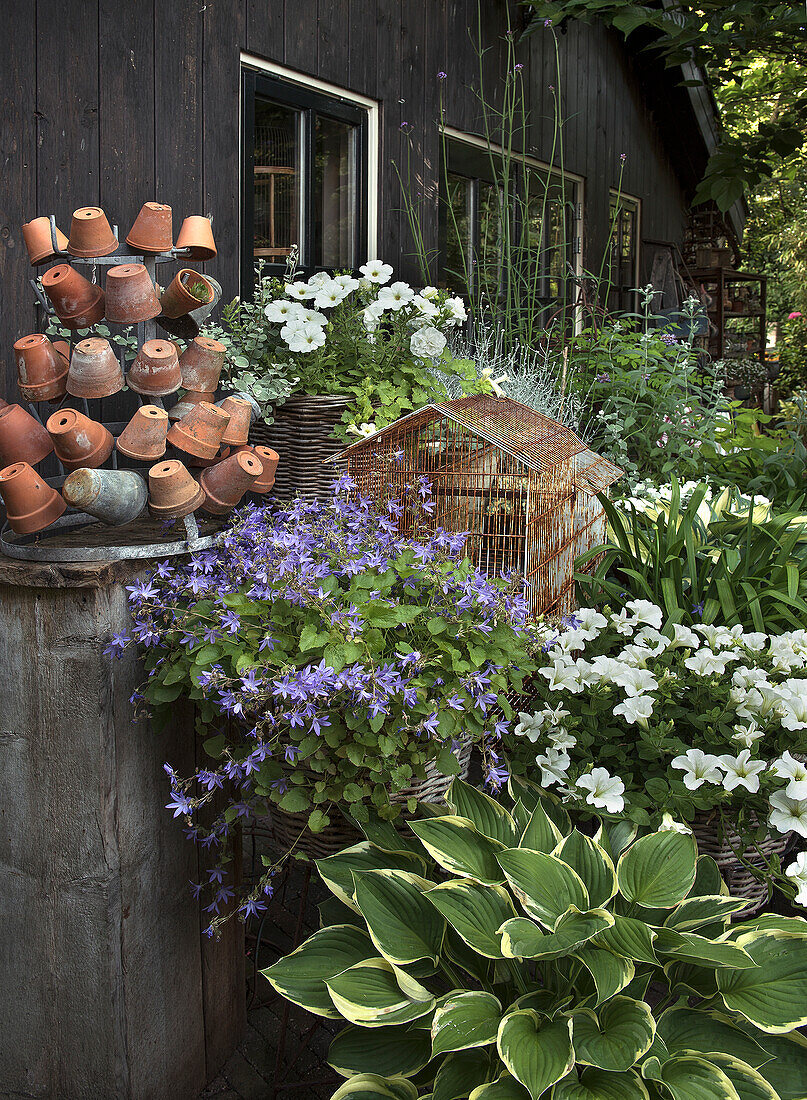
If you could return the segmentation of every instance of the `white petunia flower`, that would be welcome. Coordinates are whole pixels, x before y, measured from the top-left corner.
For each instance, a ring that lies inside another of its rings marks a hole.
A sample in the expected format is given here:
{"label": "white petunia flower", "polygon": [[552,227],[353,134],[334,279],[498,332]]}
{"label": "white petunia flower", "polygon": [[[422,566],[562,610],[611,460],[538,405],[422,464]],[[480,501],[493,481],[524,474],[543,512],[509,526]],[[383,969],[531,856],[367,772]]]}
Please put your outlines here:
{"label": "white petunia flower", "polygon": [[650,601],[644,600],[629,600],[626,606],[633,613],[636,624],[646,624],[657,629],[661,627],[663,620],[663,613],[661,608]]}
{"label": "white petunia flower", "polygon": [[360,425],[352,424],[346,428],[346,433],[357,435],[361,438],[367,438],[376,433],[377,429],[375,423],[363,422]]}
{"label": "white petunia flower", "polygon": [[605,768],[595,766],[590,773],[580,776],[576,782],[576,786],[588,792],[586,796],[586,802],[596,808],[604,809],[609,813],[621,813],[624,808],[624,783],[617,777],[612,777]]}
{"label": "white petunia flower", "polygon": [[634,668],[645,668],[648,662],[653,656],[652,652],[643,645],[635,644],[629,644],[623,648],[616,658],[626,666]]}
{"label": "white petunia flower", "polygon": [[735,636],[727,628],[715,626],[711,624],[696,624],[694,630],[702,635],[707,641],[712,649],[717,650],[735,643]]}
{"label": "white petunia flower", "polygon": [[616,683],[615,677],[619,675],[623,666],[621,662],[614,658],[606,655],[601,655],[594,658],[590,666],[591,673],[599,677],[601,683]]}
{"label": "white petunia flower", "polygon": [[316,290],[330,282],[331,278],[330,274],[326,271],[319,271],[309,277],[307,284],[310,289]]}
{"label": "white petunia flower", "polygon": [[400,280],[385,287],[379,292],[378,299],[379,304],[383,304],[383,308],[396,311],[409,304],[414,299],[414,292],[408,284]]}
{"label": "white petunia flower", "polygon": [[792,693],[785,697],[781,722],[782,726],[787,729],[793,731],[801,729],[807,729],[807,694],[798,696]]}
{"label": "white petunia flower", "polygon": [[349,274],[341,274],[333,277],[331,281],[339,285],[345,290],[347,295],[359,287],[359,281]]}
{"label": "white petunia flower", "polygon": [[804,658],[795,652],[793,643],[787,635],[771,638],[768,651],[773,659],[774,667],[779,671],[787,671],[804,666]]}
{"label": "white petunia flower", "polygon": [[807,799],[807,767],[802,761],[795,759],[787,749],[780,758],[771,765],[773,773],[778,777],[789,781],[784,793],[790,798],[796,800]]}
{"label": "white petunia flower", "polygon": [[694,650],[699,649],[701,642],[697,634],[689,628],[681,624],[673,624],[674,637],[673,643],[676,648],[690,648]]}
{"label": "white petunia flower", "polygon": [[550,667],[541,668],[539,672],[548,680],[548,690],[553,691],[566,691],[573,695],[582,692],[582,686],[579,673],[575,666],[565,661],[555,659]]}
{"label": "white petunia flower", "polygon": [[367,332],[373,333],[378,329],[383,312],[383,309],[379,307],[377,303],[370,303],[362,312],[364,326]]}
{"label": "white petunia flower", "polygon": [[623,688],[628,697],[640,696],[658,689],[658,682],[654,675],[646,669],[633,667],[624,664],[621,670],[613,679],[615,683]]}
{"label": "white petunia flower", "polygon": [[764,734],[757,726],[753,719],[750,719],[748,727],[738,727],[731,736],[732,740],[736,741],[745,748],[752,748],[756,742],[762,738]]}
{"label": "white petunia flower", "polygon": [[768,643],[769,638],[767,634],[759,632],[744,633],[740,640],[746,648],[754,652],[761,652]]}
{"label": "white petunia flower", "polygon": [[770,798],[771,811],[768,818],[769,822],[778,832],[783,833],[794,831],[803,837],[807,838],[807,799],[793,799],[788,796],[785,791],[774,791]]}
{"label": "white petunia flower", "polygon": [[750,668],[744,665],[740,665],[734,672],[732,676],[732,685],[745,690],[751,689],[760,683],[767,683],[767,672],[761,668]]}
{"label": "white petunia flower", "polygon": [[424,298],[431,300],[439,296],[439,289],[433,286],[426,286],[420,291],[420,295]]}
{"label": "white petunia flower", "polygon": [[658,826],[657,831],[667,831],[676,832],[685,835],[692,835],[692,830],[686,824],[674,820],[669,813],[664,813],[661,824]]}
{"label": "white petunia flower", "polygon": [[785,874],[793,880],[793,884],[797,887],[797,891],[794,901],[801,906],[807,906],[807,852],[800,852],[796,858],[785,870]]}
{"label": "white petunia flower", "polygon": [[413,355],[420,358],[435,358],[441,355],[446,346],[447,341],[445,335],[435,328],[427,326],[414,332],[410,340],[410,349]]}
{"label": "white petunia flower", "polygon": [[672,767],[685,773],[684,778],[684,785],[691,790],[696,790],[705,782],[718,785],[722,784],[723,777],[718,757],[714,755],[705,753],[699,749],[690,749],[684,755],[680,755],[672,760]]}
{"label": "white petunia flower", "polygon": [[594,608],[580,608],[574,612],[574,618],[578,624],[575,628],[575,632],[585,641],[595,640],[603,629],[608,625],[608,619]]}
{"label": "white petunia flower", "polygon": [[542,783],[546,786],[550,786],[554,783],[560,783],[565,781],[566,773],[571,765],[571,761],[568,754],[550,746],[545,754],[536,756],[536,763],[542,772]]}
{"label": "white petunia flower", "polygon": [[752,793],[759,791],[760,782],[759,775],[766,770],[766,762],[758,759],[751,759],[750,749],[744,747],[736,757],[729,755],[723,755],[719,758],[720,764],[726,773],[722,783],[725,790],[732,791],[738,786],[742,786]]}
{"label": "white petunia flower", "polygon": [[439,310],[435,304],[421,294],[416,294],[412,300],[411,305],[422,315],[427,318],[432,318],[438,316]]}
{"label": "white petunia flower", "polygon": [[458,297],[453,297],[446,299],[445,308],[451,321],[457,324],[464,322],[467,318],[467,312],[462,298]]}
{"label": "white petunia flower", "polygon": [[543,716],[541,711],[531,715],[525,712],[519,712],[519,723],[514,727],[514,734],[517,736],[525,736],[534,744],[541,735],[543,724]]}
{"label": "white petunia flower", "polygon": [[650,650],[653,656],[657,656],[664,652],[671,646],[672,642],[668,637],[652,627],[644,627],[634,638],[635,643]]}
{"label": "white petunia flower", "polygon": [[291,298],[301,301],[314,297],[316,291],[310,287],[307,283],[299,281],[290,284],[286,284],[284,288],[286,294]]}
{"label": "white petunia flower", "polygon": [[645,695],[629,696],[626,700],[614,707],[613,713],[622,715],[629,724],[638,724],[646,728],[648,719],[652,716],[654,700],[650,697]]}
{"label": "white petunia flower", "polygon": [[314,351],[325,343],[325,332],[320,325],[309,322],[297,323],[293,321],[283,326],[280,335],[291,351],[305,353]]}
{"label": "white petunia flower", "polygon": [[705,677],[715,675],[725,675],[727,664],[731,661],[738,659],[737,655],[726,651],[715,653],[709,647],[704,647],[683,661],[685,667],[697,675]]}
{"label": "white petunia flower", "polygon": [[293,301],[286,299],[280,299],[269,303],[264,310],[265,316],[270,322],[284,324],[294,317],[300,315],[303,309],[299,301]]}
{"label": "white petunia flower", "polygon": [[548,739],[551,743],[552,747],[560,751],[566,751],[575,747],[577,743],[576,737],[570,732],[562,728],[560,729],[550,729],[547,734]]}
{"label": "white petunia flower", "polygon": [[314,300],[315,309],[333,308],[339,305],[347,296],[349,291],[338,282],[333,279],[317,288]]}
{"label": "white petunia flower", "polygon": [[370,260],[359,268],[362,274],[369,282],[377,284],[383,284],[387,283],[393,274],[393,270],[392,266],[376,259],[377,260]]}

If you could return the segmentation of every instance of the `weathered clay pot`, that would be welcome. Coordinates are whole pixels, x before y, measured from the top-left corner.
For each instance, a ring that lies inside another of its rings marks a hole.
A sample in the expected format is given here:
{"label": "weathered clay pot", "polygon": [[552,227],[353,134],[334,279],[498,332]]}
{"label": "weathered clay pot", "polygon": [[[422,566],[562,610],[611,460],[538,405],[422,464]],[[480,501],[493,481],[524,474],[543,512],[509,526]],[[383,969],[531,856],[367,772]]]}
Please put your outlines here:
{"label": "weathered clay pot", "polygon": [[115,237],[104,211],[98,207],[78,208],[73,214],[67,251],[73,255],[82,258],[108,255],[116,251],[119,242]]}
{"label": "weathered clay pot", "polygon": [[278,453],[271,448],[259,445],[254,448],[254,454],[262,466],[262,473],[252,486],[252,491],[258,493],[266,493],[272,489],[275,479],[275,473],[279,459]]}
{"label": "weathered clay pot", "polygon": [[123,372],[119,361],[108,341],[99,337],[89,337],[76,344],[71,358],[67,381],[67,392],[73,396],[85,398],[102,398],[110,396],[120,391],[124,384]]}
{"label": "weathered clay pot", "polygon": [[169,518],[180,518],[193,512],[204,502],[205,494],[181,461],[177,460],[167,460],[154,465],[149,472],[149,509],[153,515]]}
{"label": "weathered clay pot", "polygon": [[78,509],[110,526],[117,526],[131,522],[143,512],[147,505],[148,491],[144,478],[134,471],[122,470],[103,470],[80,468],[71,473],[65,480],[62,490],[63,498],[69,506]]}
{"label": "weathered clay pot", "polygon": [[149,200],[142,207],[126,238],[127,243],[136,251],[143,253],[158,253],[170,251],[173,246],[172,235],[172,210],[170,206]]}
{"label": "weathered clay pot", "polygon": [[231,448],[223,445],[212,459],[203,459],[188,454],[185,459],[186,465],[191,468],[206,468],[215,465],[231,455]]}
{"label": "weathered clay pot", "polygon": [[114,442],[112,435],[104,425],[95,421],[75,410],[67,408],[50,415],[46,425],[47,430],[52,439],[57,457],[67,471],[72,471],[81,467],[94,468],[103,464],[110,456]]}
{"label": "weathered clay pot", "polygon": [[177,238],[176,248],[190,248],[189,256],[193,259],[203,261],[215,257],[217,253],[210,220],[204,217],[195,215],[187,217],[184,220]]}
{"label": "weathered clay pot", "polygon": [[54,348],[67,366],[69,366],[71,355],[71,349],[69,343],[63,340],[52,341]]}
{"label": "weathered clay pot", "polygon": [[53,443],[48,433],[41,423],[20,406],[16,404],[10,404],[0,410],[0,465],[4,466],[13,463],[22,462],[34,465],[46,457],[53,449]]}
{"label": "weathered clay pot", "polygon": [[[49,217],[44,216],[33,219],[31,222],[23,224],[22,229],[23,236],[32,266],[51,260],[58,253],[54,251],[52,240],[50,221]],[[56,233],[57,252],[67,251],[68,239],[57,227]]]}
{"label": "weathered clay pot", "polygon": [[220,408],[230,416],[230,421],[222,438],[222,443],[238,446],[247,444],[252,416],[252,407],[249,401],[233,396],[228,396],[219,404]]}
{"label": "weathered clay pot", "polygon": [[210,393],[202,391],[187,391],[184,395],[168,412],[169,418],[172,422],[180,420],[190,411],[193,406],[201,401],[205,401],[209,402],[212,395]]}
{"label": "weathered clay pot", "polygon": [[42,286],[52,303],[55,311],[61,322],[67,327],[73,329],[88,328],[97,323],[104,317],[105,303],[105,294],[98,285],[90,282],[69,265],[62,264],[49,269],[42,277]]}
{"label": "weathered clay pot", "polygon": [[66,505],[60,494],[48,485],[27,462],[19,461],[0,470],[0,494],[5,504],[9,525],[17,534],[30,534],[43,529],[51,524],[65,512]]}
{"label": "weathered clay pot", "polygon": [[155,461],[163,456],[166,450],[166,436],[169,424],[168,416],[164,409],[151,405],[144,405],[137,410],[116,441],[116,449],[130,458],[145,461]]}
{"label": "weathered clay pot", "polygon": [[112,267],[108,270],[106,282],[106,302],[105,313],[107,321],[128,325],[156,317],[162,312],[155,288],[144,264],[125,264]]}
{"label": "weathered clay pot", "polygon": [[68,366],[64,358],[45,335],[37,333],[24,336],[15,342],[14,347],[19,389],[28,401],[51,401],[65,395]]}
{"label": "weathered clay pot", "polygon": [[255,456],[245,452],[239,452],[204,470],[200,476],[200,482],[205,494],[203,509],[212,515],[225,515],[236,506],[262,473],[261,463]]}
{"label": "weathered clay pot", "polygon": [[[161,298],[162,313],[168,318],[177,318],[185,315],[205,304],[215,295],[214,289],[204,276],[189,269],[181,269],[163,292]],[[207,296],[203,301],[191,295],[188,287],[201,283],[206,288]]]}
{"label": "weathered clay pot", "polygon": [[128,372],[126,378],[127,385],[137,393],[153,396],[163,396],[174,392],[181,387],[181,373],[176,346],[169,340],[156,339],[144,343]]}
{"label": "weathered clay pot", "polygon": [[229,422],[229,415],[221,409],[208,402],[198,402],[183,419],[170,427],[167,434],[168,442],[179,449],[201,458],[214,458],[219,449],[222,437]]}
{"label": "weathered clay pot", "polygon": [[180,358],[183,388],[190,391],[212,394],[216,391],[226,354],[226,347],[220,342],[204,336],[197,336],[186,348]]}

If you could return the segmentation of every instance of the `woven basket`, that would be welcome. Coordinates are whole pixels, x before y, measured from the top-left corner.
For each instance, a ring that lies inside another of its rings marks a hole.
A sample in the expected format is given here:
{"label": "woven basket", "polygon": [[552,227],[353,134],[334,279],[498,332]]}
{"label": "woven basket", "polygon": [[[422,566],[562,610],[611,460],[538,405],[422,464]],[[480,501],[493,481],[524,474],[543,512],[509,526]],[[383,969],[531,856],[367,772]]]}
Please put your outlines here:
{"label": "woven basket", "polygon": [[300,395],[291,397],[282,404],[275,407],[273,424],[258,421],[252,424],[249,437],[251,443],[268,446],[277,451],[279,458],[273,490],[274,496],[280,500],[290,500],[298,494],[310,499],[325,500],[332,496],[331,486],[337,475],[334,467],[324,461],[340,450],[340,443],[334,436],[334,429],[351,401],[349,397]]}
{"label": "woven basket", "polygon": [[[768,889],[765,881],[757,878],[735,855],[741,843],[740,835],[731,827],[721,830],[719,820],[709,815],[697,815],[692,823],[693,832],[697,841],[699,853],[713,856],[732,896],[749,899],[749,904],[735,916],[749,916],[758,910],[768,899]],[[768,858],[774,855],[783,856],[791,841],[790,835],[768,835],[757,847]],[[751,866],[765,867],[756,848],[748,848],[742,854]]]}
{"label": "woven basket", "polygon": [[[294,845],[294,851],[305,855],[312,859],[324,858],[358,842],[362,837],[350,823],[340,818],[321,832],[314,835],[307,827],[308,813],[289,813],[273,805],[269,815],[274,843],[285,852]],[[390,796],[390,801],[394,804],[406,803],[409,798],[416,798],[419,803],[427,802],[438,803],[443,802],[453,777],[443,775],[432,760],[425,764],[426,775],[423,779]],[[469,772],[472,749],[471,743],[463,743],[457,755],[460,779],[466,779]],[[404,816],[410,816],[404,809]]]}

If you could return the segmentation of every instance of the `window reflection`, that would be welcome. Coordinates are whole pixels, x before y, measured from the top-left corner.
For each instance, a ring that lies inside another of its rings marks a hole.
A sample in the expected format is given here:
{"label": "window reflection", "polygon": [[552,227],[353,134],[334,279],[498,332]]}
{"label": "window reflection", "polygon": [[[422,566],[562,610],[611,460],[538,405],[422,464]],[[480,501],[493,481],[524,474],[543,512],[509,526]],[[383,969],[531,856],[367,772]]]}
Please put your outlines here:
{"label": "window reflection", "polygon": [[301,244],[299,237],[300,124],[300,112],[256,97],[255,106],[254,163],[254,256],[275,263],[284,263],[294,244]]}
{"label": "window reflection", "polygon": [[355,250],[356,170],[356,128],[351,124],[317,115],[315,126],[314,236],[314,262],[317,266],[329,268],[354,268],[356,264]]}

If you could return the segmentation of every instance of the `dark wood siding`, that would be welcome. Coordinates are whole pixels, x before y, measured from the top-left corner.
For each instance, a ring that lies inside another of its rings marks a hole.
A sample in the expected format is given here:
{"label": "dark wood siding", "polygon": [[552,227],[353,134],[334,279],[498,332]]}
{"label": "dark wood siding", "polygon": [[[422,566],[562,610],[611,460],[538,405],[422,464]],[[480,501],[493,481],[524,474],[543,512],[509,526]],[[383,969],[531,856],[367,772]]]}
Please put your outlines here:
{"label": "dark wood siding", "polygon": [[[381,106],[379,254],[412,279],[417,275],[393,161],[403,168],[411,141],[412,168],[428,243],[436,245],[436,185],[439,169],[439,70],[448,73],[442,85],[447,124],[470,133],[481,132],[480,108],[474,90],[479,84],[477,0],[65,0],[7,0],[4,11],[5,50],[0,82],[3,104],[0,239],[0,325],[6,377],[0,393],[15,395],[10,343],[38,326],[20,225],[38,214],[54,213],[65,232],[74,207],[100,203],[125,233],[143,201],[153,198],[172,204],[177,223],[188,213],[212,213],[220,253],[205,269],[221,281],[228,296],[237,294],[239,265],[239,54],[241,50],[378,100]],[[530,95],[530,153],[546,161],[551,155],[553,128],[552,84],[562,101],[564,166],[585,178],[584,267],[595,269],[607,236],[609,189],[618,183],[621,152],[626,154],[622,188],[642,200],[642,237],[655,240],[680,240],[686,203],[681,181],[703,157],[684,103],[672,113],[669,78],[629,56],[619,37],[596,27],[572,25],[558,37],[558,73],[552,33],[542,27],[517,47]],[[486,95],[497,98],[505,49],[506,0],[487,0],[481,5]],[[524,13],[512,2],[512,24],[517,29]]]}

